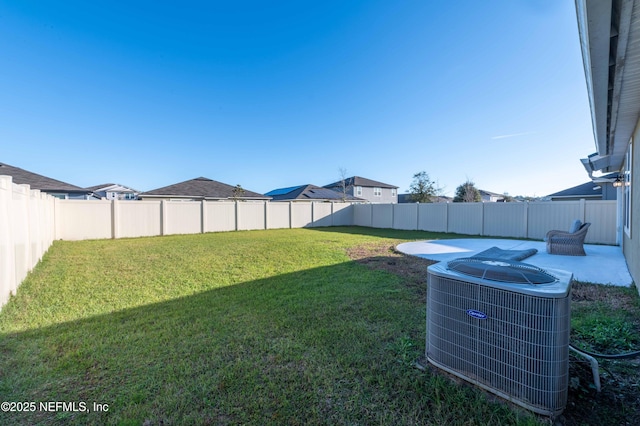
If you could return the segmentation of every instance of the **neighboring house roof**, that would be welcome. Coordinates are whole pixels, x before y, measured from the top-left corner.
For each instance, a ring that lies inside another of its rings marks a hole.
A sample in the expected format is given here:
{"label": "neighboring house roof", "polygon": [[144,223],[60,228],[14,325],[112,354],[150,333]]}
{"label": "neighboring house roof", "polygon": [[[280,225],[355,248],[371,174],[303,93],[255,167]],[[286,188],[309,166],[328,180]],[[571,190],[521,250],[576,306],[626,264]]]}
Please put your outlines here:
{"label": "neighboring house roof", "polygon": [[602,187],[598,184],[592,182],[588,182],[583,184],[572,187],[555,193],[548,195],[551,199],[570,198],[595,198],[599,199],[602,198]]}
{"label": "neighboring house roof", "polygon": [[[384,183],[361,177],[357,176],[353,176],[345,179],[345,182],[347,187],[353,186],[372,187],[389,188],[393,188],[397,189],[399,187]],[[325,188],[329,188],[342,187],[342,180],[335,182],[324,186]]]}
{"label": "neighboring house roof", "polygon": [[[618,173],[610,173],[596,178],[592,181],[569,188],[549,195],[547,197],[552,199],[578,199],[582,198],[599,199],[608,199],[607,195],[612,196],[616,193],[611,191],[607,194],[603,193],[603,186],[610,185],[613,183],[618,176]],[[610,191],[611,187],[607,187]],[[616,199],[613,197],[609,199]]]}
{"label": "neighboring house roof", "polygon": [[481,189],[478,190],[481,195],[484,195],[498,197],[504,197],[504,194],[495,193],[493,192]]}
{"label": "neighboring house roof", "polygon": [[54,179],[13,166],[4,163],[0,163],[0,175],[7,175],[12,177],[13,183],[18,184],[29,184],[31,189],[35,189],[45,192],[80,193],[86,194],[91,191],[65,182]]}
{"label": "neighboring house roof", "polygon": [[98,185],[85,188],[88,190],[95,192],[105,191],[126,192],[138,193],[139,191],[123,185],[119,184],[109,183]]}
{"label": "neighboring house roof", "polygon": [[98,191],[112,186],[116,184],[111,183],[107,183],[107,184],[96,185],[94,186],[86,187],[86,189],[93,191]]}
{"label": "neighboring house roof", "polygon": [[505,196],[503,195],[505,194],[500,194],[480,189],[478,189],[478,191],[483,199],[487,198],[489,199],[494,198],[498,200],[504,201]]}
{"label": "neighboring house roof", "polygon": [[[164,197],[214,199],[231,199],[236,198],[234,193],[236,187],[207,178],[203,177],[193,179],[142,193],[140,197]],[[250,191],[243,188],[244,190],[243,194],[237,198],[242,199],[254,199],[265,200],[270,198],[265,195]]]}
{"label": "neighboring house roof", "polygon": [[348,201],[359,201],[364,202],[366,200],[352,196],[348,194],[345,195],[330,189],[310,184],[298,186],[276,189],[266,193],[265,195],[272,197],[273,202],[274,201],[342,201],[344,197]]}

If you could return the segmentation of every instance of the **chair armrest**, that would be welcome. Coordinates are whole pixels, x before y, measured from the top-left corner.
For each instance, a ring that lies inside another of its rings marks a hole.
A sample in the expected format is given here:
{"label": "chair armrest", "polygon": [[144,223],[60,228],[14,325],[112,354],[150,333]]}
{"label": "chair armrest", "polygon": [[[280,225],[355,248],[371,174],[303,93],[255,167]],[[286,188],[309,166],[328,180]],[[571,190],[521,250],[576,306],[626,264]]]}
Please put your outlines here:
{"label": "chair armrest", "polygon": [[555,237],[569,237],[575,234],[567,232],[566,231],[554,230],[549,230],[546,235],[545,240],[548,240]]}

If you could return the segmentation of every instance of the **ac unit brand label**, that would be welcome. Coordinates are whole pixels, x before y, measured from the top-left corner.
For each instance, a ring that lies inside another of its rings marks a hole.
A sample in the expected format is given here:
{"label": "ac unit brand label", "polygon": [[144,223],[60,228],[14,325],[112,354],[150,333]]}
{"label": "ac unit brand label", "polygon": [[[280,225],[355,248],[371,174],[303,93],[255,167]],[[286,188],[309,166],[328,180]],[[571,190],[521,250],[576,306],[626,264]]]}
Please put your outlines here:
{"label": "ac unit brand label", "polygon": [[469,316],[470,316],[477,319],[487,319],[488,317],[486,314],[480,311],[472,309],[469,309],[466,311]]}

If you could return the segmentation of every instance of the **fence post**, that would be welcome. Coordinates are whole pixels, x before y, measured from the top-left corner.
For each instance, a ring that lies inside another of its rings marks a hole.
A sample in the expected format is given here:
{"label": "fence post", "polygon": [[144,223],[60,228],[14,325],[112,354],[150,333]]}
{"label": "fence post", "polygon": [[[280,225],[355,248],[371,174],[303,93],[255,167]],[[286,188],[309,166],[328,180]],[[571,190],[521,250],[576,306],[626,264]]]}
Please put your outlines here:
{"label": "fence post", "polygon": [[42,253],[41,249],[42,243],[42,235],[43,233],[41,215],[42,217],[42,212],[40,208],[40,190],[32,190],[30,193],[30,208],[33,213],[33,217],[30,219],[33,230],[31,234],[31,250],[32,268],[40,261]]}
{"label": "fence post", "polygon": [[265,230],[269,229],[268,226],[268,201],[264,201],[264,228]]}
{"label": "fence post", "polygon": [[289,201],[289,226],[290,230],[292,227],[293,219],[292,221],[293,211],[293,202],[291,201]]}
{"label": "fence post", "polygon": [[59,225],[61,215],[60,210],[60,199],[56,197],[53,201],[53,206],[54,228],[54,240],[62,240],[60,228],[60,223]]}
{"label": "fence post", "polygon": [[446,231],[444,232],[448,233],[450,232],[449,229],[449,202],[446,203],[445,216],[445,227]]}
{"label": "fence post", "polygon": [[369,227],[373,227],[374,215],[374,211],[373,204],[371,203],[369,203],[370,211],[370,218]]}
{"label": "fence post", "polygon": [[201,233],[203,234],[205,233],[207,228],[206,201],[203,199],[201,202],[201,207],[200,211],[201,219]]}
{"label": "fence post", "polygon": [[580,204],[580,220],[583,224],[585,222],[586,214],[586,201],[583,197],[579,200]]}
{"label": "fence post", "polygon": [[525,238],[529,238],[528,216],[529,210],[529,201],[524,202],[524,232]]}
{"label": "fence post", "polygon": [[235,231],[238,231],[239,227],[239,201],[237,200],[236,199],[234,209],[235,207]]}
{"label": "fence post", "polygon": [[112,239],[115,239],[119,238],[119,209],[118,200],[114,199],[111,202],[111,211]]}
{"label": "fence post", "polygon": [[161,224],[160,235],[162,236],[167,235],[167,200],[161,200],[161,221],[160,219]]}
{"label": "fence post", "polygon": [[357,226],[358,222],[357,221],[357,214],[356,210],[361,210],[362,203],[351,203],[350,206],[350,226]]}
{"label": "fence post", "polygon": [[331,225],[329,226],[334,226],[334,202],[329,203],[331,204]]}
{"label": "fence post", "polygon": [[392,229],[396,229],[395,226],[396,206],[395,204],[391,204],[392,209],[391,213],[391,227]]}

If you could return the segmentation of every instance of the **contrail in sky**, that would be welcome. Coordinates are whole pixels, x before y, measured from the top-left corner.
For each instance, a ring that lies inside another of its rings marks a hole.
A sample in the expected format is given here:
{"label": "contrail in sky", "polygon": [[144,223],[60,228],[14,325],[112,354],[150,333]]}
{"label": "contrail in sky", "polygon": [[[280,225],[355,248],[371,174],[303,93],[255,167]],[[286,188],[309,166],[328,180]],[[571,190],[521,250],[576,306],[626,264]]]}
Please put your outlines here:
{"label": "contrail in sky", "polygon": [[523,133],[519,133],[503,135],[495,136],[491,137],[492,140],[502,139],[520,136],[527,135],[535,134],[535,132],[525,132]]}

